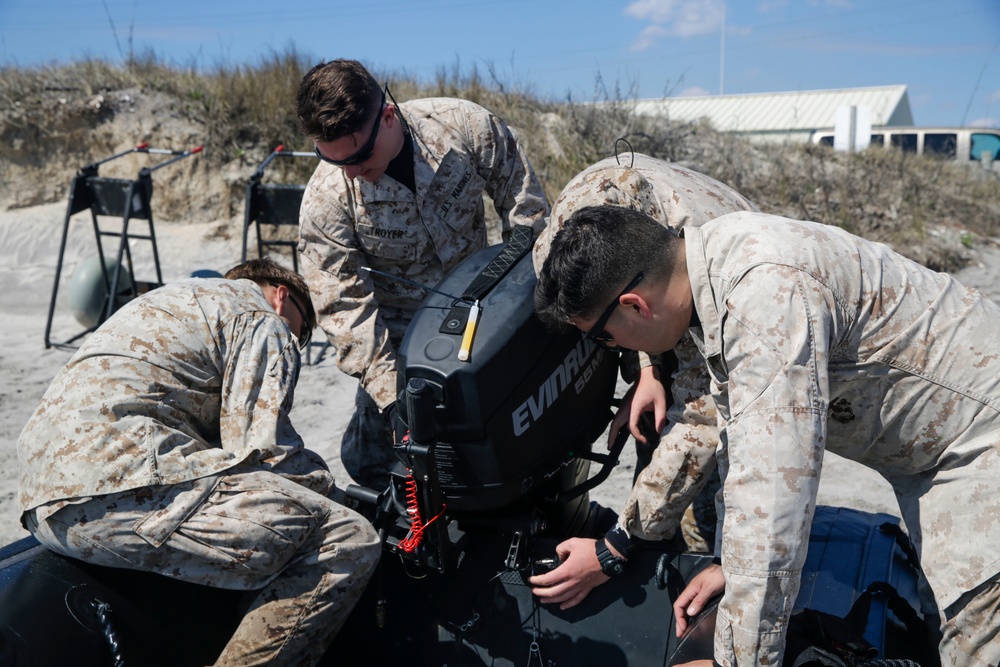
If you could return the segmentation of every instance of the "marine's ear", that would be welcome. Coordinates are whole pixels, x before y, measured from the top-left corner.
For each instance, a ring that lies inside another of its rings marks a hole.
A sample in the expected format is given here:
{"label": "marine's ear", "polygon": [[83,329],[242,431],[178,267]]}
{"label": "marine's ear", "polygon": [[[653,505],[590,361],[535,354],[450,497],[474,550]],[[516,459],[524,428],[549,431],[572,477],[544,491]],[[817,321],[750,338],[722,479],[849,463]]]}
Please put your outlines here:
{"label": "marine's ear", "polygon": [[619,300],[620,304],[626,307],[631,308],[638,312],[644,319],[650,318],[650,309],[648,304],[644,298],[635,292],[630,292],[621,296]]}

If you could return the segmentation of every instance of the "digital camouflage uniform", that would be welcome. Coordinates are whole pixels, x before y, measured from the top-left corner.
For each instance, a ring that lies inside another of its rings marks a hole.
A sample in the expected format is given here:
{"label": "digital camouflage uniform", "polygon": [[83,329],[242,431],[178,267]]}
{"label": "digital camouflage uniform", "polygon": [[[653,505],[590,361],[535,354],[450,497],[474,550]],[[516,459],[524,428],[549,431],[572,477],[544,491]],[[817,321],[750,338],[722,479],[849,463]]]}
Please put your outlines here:
{"label": "digital camouflage uniform", "polygon": [[[507,239],[513,225],[529,225],[538,233],[543,227],[549,210],[542,188],[512,131],[498,118],[478,105],[458,99],[433,98],[405,102],[398,106],[412,134],[416,194],[387,175],[374,182],[348,179],[340,168],[320,162],[307,186],[300,214],[300,250],[304,275],[310,286],[320,324],[334,348],[339,369],[360,380],[355,413],[343,438],[341,456],[348,472],[358,483],[381,489],[394,462],[391,433],[383,411],[397,399],[396,352],[413,314],[427,291],[405,283],[359,270],[366,266],[431,288],[473,252]],[[500,222],[487,222],[482,194],[491,197]]]}
{"label": "digital camouflage uniform", "polygon": [[150,571],[203,585],[246,590],[261,589],[217,665],[315,664],[357,601],[379,557],[379,538],[364,518],[337,503],[335,483],[322,458],[305,448],[288,417],[301,360],[295,339],[254,282],[219,280],[188,280],[161,287],[126,305],[90,336],[53,381],[16,444],[21,468],[19,495],[25,526],[43,543],[58,552],[96,564]]}
{"label": "digital camouflage uniform", "polygon": [[[662,539],[671,537],[680,523],[686,547],[694,551],[712,551],[715,545],[716,519],[715,494],[720,485],[714,457],[719,438],[716,409],[710,395],[710,380],[701,357],[689,336],[683,337],[672,354],[659,359],[643,354],[623,353],[622,376],[630,383],[638,379],[638,367],[656,363],[661,365],[661,377],[672,398],[667,415],[668,422],[662,434],[648,433],[646,447],[636,443],[638,459],[635,485],[619,520],[622,526],[643,539]],[[541,268],[555,234],[575,211],[586,206],[610,204],[641,211],[664,225],[676,229],[686,226],[698,226],[730,212],[756,210],[750,201],[725,184],[697,172],[641,154],[601,160],[570,180],[553,205],[549,224],[532,250],[536,270]]]}
{"label": "digital camouflage uniform", "polygon": [[[716,403],[726,421],[719,458],[724,480],[725,509],[721,556],[727,584],[717,620],[715,658],[724,665],[780,664],[788,618],[798,591],[825,449],[879,471],[892,484],[937,604],[947,618],[942,645],[943,664],[983,665],[1000,661],[998,594],[1000,503],[1000,306],[942,274],[932,272],[876,243],[867,242],[837,228],[754,213],[738,213],[685,232],[687,269],[701,326],[691,330],[711,372]],[[973,653],[979,644],[977,659],[962,659],[961,652]],[[982,595],[968,604],[970,590]]]}

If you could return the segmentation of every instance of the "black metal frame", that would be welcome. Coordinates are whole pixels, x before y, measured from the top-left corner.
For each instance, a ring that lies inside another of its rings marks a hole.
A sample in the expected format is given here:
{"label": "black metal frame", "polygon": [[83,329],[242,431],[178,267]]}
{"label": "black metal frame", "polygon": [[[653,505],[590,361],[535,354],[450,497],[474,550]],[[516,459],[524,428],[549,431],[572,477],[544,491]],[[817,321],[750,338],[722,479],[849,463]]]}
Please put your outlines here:
{"label": "black metal frame", "polygon": [[305,189],[305,184],[280,184],[263,182],[264,171],[276,157],[307,157],[315,160],[315,155],[310,152],[286,151],[280,144],[259,166],[250,178],[246,190],[245,213],[241,262],[247,260],[249,228],[253,225],[256,233],[258,257],[264,257],[266,247],[275,246],[292,248],[292,259],[294,271],[299,272],[298,261],[297,240],[286,240],[266,238],[262,232],[262,226],[299,226],[299,210]]}
{"label": "black metal frame", "polygon": [[[73,178],[63,228],[44,337],[45,347],[71,347],[74,342],[93,331],[113,314],[120,295],[137,296],[139,287],[135,280],[131,251],[128,241],[134,239],[149,241],[152,245],[156,282],[151,287],[163,285],[152,212],[150,204],[153,191],[152,172],[188,156],[201,152],[203,147],[199,146],[187,151],[178,151],[163,149],[150,149],[145,143],[81,168]],[[102,235],[119,238],[114,271],[109,272],[105,262],[100,261],[105,287],[104,303],[101,315],[95,324],[61,342],[51,341],[51,331],[72,216],[89,209],[99,257],[104,258]],[[98,176],[99,166],[134,152],[175,156],[154,166],[141,169],[136,179],[107,178]],[[114,231],[100,228],[98,216],[114,216],[122,218],[121,230]],[[147,220],[149,233],[144,234],[131,232],[128,227],[132,219]],[[130,286],[120,293],[121,276],[125,263],[133,279]]]}

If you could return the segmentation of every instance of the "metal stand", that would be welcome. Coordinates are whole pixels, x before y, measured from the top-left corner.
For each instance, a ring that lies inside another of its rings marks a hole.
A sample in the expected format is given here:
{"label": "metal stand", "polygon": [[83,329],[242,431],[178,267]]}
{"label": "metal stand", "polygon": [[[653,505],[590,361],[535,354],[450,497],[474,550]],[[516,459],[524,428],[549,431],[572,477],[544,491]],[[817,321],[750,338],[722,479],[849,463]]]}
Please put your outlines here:
{"label": "metal stand", "polygon": [[279,184],[262,182],[264,171],[275,157],[306,157],[315,159],[315,154],[308,152],[285,151],[283,146],[279,145],[260,165],[249,180],[246,192],[245,217],[243,234],[242,261],[247,261],[248,235],[251,224],[255,227],[258,257],[264,257],[264,247],[291,247],[293,268],[298,273],[297,240],[283,240],[265,236],[262,232],[263,225],[275,227],[292,225],[297,227],[299,223],[299,211],[305,189],[304,184]]}
{"label": "metal stand", "polygon": [[[139,292],[139,286],[133,279],[128,286],[121,287],[123,267],[127,265],[128,272],[134,276],[130,239],[144,240],[151,243],[157,282],[147,286],[152,288],[163,284],[150,202],[152,195],[152,172],[188,156],[201,152],[202,146],[186,151],[151,149],[144,143],[133,148],[81,168],[73,179],[66,213],[44,337],[45,347],[71,347],[74,342],[97,328],[113,314],[121,297],[135,297]],[[102,311],[96,323],[62,342],[52,342],[51,332],[71,218],[76,214],[89,209],[105,288]],[[113,160],[135,152],[168,155],[175,157],[152,167],[142,169],[135,180],[98,177],[99,166]],[[118,237],[116,261],[111,272],[103,260],[104,252],[102,240],[103,236]],[[121,229],[116,231],[101,229],[97,216],[116,216],[122,218]],[[149,233],[143,234],[131,232],[128,227],[132,219],[147,220]]]}

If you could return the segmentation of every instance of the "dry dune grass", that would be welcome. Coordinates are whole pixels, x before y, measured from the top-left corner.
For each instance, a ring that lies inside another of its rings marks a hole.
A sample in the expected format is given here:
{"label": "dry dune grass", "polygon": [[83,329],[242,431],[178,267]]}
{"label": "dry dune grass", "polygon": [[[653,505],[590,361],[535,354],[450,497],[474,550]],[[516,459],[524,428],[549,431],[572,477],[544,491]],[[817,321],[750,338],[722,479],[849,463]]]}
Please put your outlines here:
{"label": "dry dune grass", "polygon": [[[916,260],[939,270],[957,270],[968,260],[967,248],[995,236],[1000,222],[1000,180],[953,164],[889,151],[870,151],[848,157],[811,145],[754,145],[701,124],[663,122],[636,115],[634,92],[596,82],[593,100],[546,100],[534,95],[528,85],[503,81],[493,66],[464,68],[455,63],[423,83],[403,73],[379,72],[398,101],[424,96],[459,96],[476,102],[499,114],[517,131],[551,199],[582,168],[613,153],[617,138],[626,136],[635,150],[681,163],[726,182],[747,195],[764,211],[841,226],[864,237],[885,242]],[[204,154],[156,174],[157,206],[160,219],[198,221],[233,219],[233,233],[237,233],[246,181],[257,165],[279,144],[296,151],[312,149],[296,128],[294,97],[301,77],[313,63],[292,50],[264,55],[255,65],[218,65],[208,70],[163,63],[152,55],[132,57],[124,67],[93,59],[59,67],[0,68],[0,207],[16,208],[63,200],[76,168],[143,142],[155,147],[182,149],[204,144]],[[313,166],[310,160],[281,160],[269,167],[268,178],[284,182],[304,182]],[[139,154],[102,167],[102,175],[133,177],[139,168],[152,164]]]}

